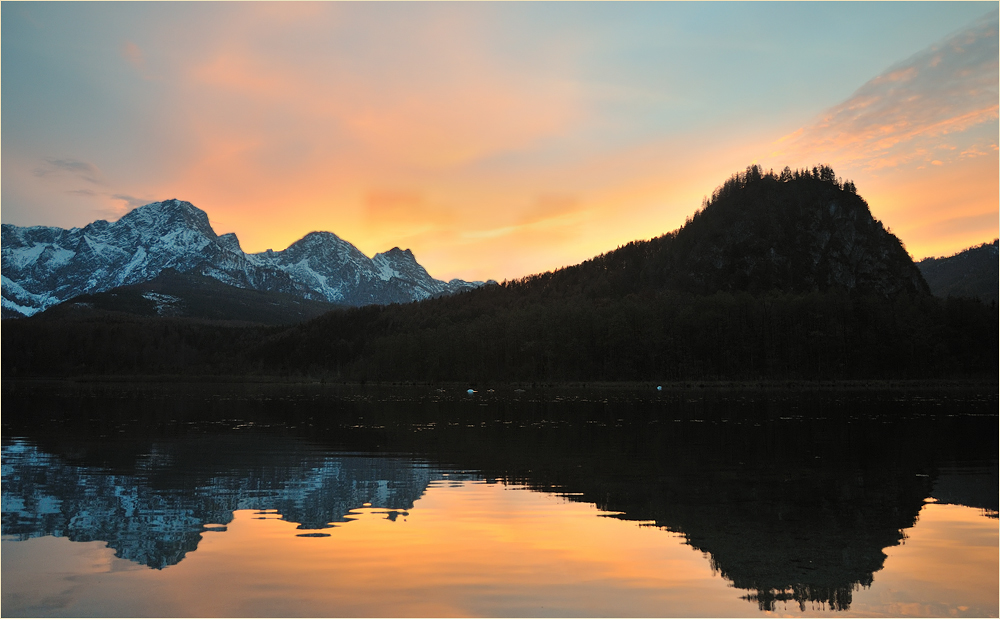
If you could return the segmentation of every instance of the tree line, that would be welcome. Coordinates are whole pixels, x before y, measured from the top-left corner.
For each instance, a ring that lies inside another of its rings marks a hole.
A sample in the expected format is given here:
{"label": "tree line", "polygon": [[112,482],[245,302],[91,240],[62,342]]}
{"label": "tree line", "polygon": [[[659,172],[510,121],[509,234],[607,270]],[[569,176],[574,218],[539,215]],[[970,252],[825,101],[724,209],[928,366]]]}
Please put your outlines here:
{"label": "tree line", "polygon": [[484,290],[419,303],[340,310],[292,327],[238,327],[178,319],[99,319],[75,321],[8,321],[4,323],[3,376],[131,375],[302,376],[349,381],[585,381],[794,378],[799,379],[848,379],[995,376],[997,371],[997,307],[972,299],[940,299],[924,295],[901,295],[893,299],[835,291],[752,295],[746,292],[699,295],[684,293],[629,294],[619,298],[589,298],[583,293],[546,299],[546,290],[505,283]]}

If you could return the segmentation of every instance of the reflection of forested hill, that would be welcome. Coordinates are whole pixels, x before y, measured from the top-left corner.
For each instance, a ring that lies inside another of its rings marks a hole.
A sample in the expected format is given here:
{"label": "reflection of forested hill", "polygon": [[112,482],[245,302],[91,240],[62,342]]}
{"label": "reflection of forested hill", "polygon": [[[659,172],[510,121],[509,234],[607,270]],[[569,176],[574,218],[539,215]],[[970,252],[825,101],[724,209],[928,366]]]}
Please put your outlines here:
{"label": "reflection of forested hill", "polygon": [[[463,417],[460,426],[445,426],[405,444],[482,471],[485,477],[502,477],[540,490],[566,492],[571,500],[590,502],[627,520],[646,521],[684,535],[690,545],[709,554],[713,566],[764,610],[775,609],[775,602],[822,603],[833,609],[848,609],[855,588],[869,586],[885,560],[884,548],[900,543],[932,489],[952,488],[954,462],[966,465],[963,490],[950,495],[956,503],[978,506],[971,498],[996,495],[996,417],[963,417],[959,411],[988,410],[996,401],[977,404],[886,395],[832,394],[801,398],[759,393],[752,396],[677,398],[673,401],[613,405],[598,398],[591,402],[534,403],[530,415],[519,416],[501,405],[482,418],[491,420],[476,433],[461,429],[477,418]],[[941,416],[926,415],[937,408]]]}
{"label": "reflection of forested hill", "polygon": [[300,523],[300,529],[320,529],[349,520],[349,512],[369,502],[373,507],[408,511],[432,479],[440,478],[440,472],[408,459],[356,456],[318,451],[288,440],[274,443],[250,436],[155,443],[128,473],[68,464],[60,457],[51,455],[22,440],[4,444],[3,500],[3,532],[24,539],[46,535],[64,536],[74,541],[107,541],[119,557],[160,569],[180,562],[187,552],[195,550],[207,525],[227,525],[236,509],[276,509],[285,520]]}
{"label": "reflection of forested hill", "polygon": [[762,610],[772,610],[775,600],[793,600],[804,607],[806,602],[822,602],[834,609],[848,609],[856,586],[869,586],[885,560],[884,548],[898,544],[902,537],[901,530],[912,526],[931,483],[914,475],[913,469],[886,470],[840,462],[797,470],[793,465],[774,467],[747,466],[738,472],[706,470],[703,474],[691,474],[689,470],[661,472],[658,485],[610,495],[603,508],[623,512],[628,519],[651,519],[659,526],[683,533],[691,545],[709,554],[714,567],[737,587],[751,592],[747,598],[758,602]]}
{"label": "reflection of forested hill", "polygon": [[[898,544],[928,497],[996,512],[996,393],[848,392],[716,392],[693,389],[639,395],[596,389],[446,395],[427,388],[385,390],[289,389],[234,385],[227,394],[199,395],[197,389],[167,398],[168,387],[115,395],[113,387],[84,398],[80,390],[5,392],[4,436],[25,436],[31,441],[4,444],[3,531],[27,537],[41,531],[81,540],[104,539],[123,556],[156,567],[173,564],[198,543],[205,524],[227,524],[234,509],[276,508],[286,519],[319,529],[366,502],[389,509],[408,509],[440,471],[458,468],[595,504],[625,520],[644,521],[683,534],[689,544],[708,554],[713,566],[762,609],[774,609],[776,601],[821,602],[834,609],[849,608],[855,588],[870,585],[885,561],[884,548]],[[28,466],[13,472],[9,467],[16,449],[28,454]],[[389,456],[411,452],[439,465],[414,467],[411,459]]]}

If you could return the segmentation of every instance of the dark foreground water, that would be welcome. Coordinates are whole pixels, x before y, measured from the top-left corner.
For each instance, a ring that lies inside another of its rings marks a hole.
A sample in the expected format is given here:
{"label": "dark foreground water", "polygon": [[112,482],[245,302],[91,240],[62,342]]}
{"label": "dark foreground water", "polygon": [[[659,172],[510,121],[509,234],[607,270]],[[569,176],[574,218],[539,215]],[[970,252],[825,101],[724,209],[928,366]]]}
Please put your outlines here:
{"label": "dark foreground water", "polygon": [[998,557],[997,394],[950,390],[849,391],[534,389],[467,392],[463,389],[224,385],[10,385],[3,392],[2,513],[2,615],[7,616],[724,616],[783,615],[998,616]]}

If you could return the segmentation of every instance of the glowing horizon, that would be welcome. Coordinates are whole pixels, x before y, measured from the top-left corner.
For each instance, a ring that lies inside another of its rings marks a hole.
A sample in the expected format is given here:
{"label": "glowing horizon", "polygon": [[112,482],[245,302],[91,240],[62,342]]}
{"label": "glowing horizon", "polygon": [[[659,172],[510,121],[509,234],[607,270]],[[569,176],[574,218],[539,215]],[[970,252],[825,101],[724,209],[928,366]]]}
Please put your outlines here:
{"label": "glowing horizon", "polygon": [[246,252],[282,249],[314,229],[332,231],[370,256],[397,246],[408,249],[438,279],[509,279],[574,264],[636,239],[648,239],[676,229],[725,178],[753,163],[776,169],[827,164],[854,182],[876,216],[894,231],[916,259],[953,253],[998,237],[998,20],[995,5],[975,3],[493,4],[182,3],[64,4],[5,2],[3,6],[2,222],[70,227],[118,217],[136,206],[173,197],[206,210],[217,233],[236,232]]}

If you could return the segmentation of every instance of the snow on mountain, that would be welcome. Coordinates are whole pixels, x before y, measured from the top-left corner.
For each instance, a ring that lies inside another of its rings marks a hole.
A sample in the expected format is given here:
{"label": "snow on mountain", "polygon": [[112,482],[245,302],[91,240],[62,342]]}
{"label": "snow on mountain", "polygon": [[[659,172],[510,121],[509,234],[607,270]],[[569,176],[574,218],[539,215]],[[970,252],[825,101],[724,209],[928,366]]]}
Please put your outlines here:
{"label": "snow on mountain", "polygon": [[196,272],[240,288],[290,293],[306,298],[355,305],[407,302],[478,287],[482,282],[442,281],[432,278],[408,250],[395,249],[370,259],[348,242],[329,232],[312,232],[284,250],[249,254],[244,253],[235,234],[216,235],[205,212],[189,203],[175,199],[147,204],[130,212],[114,223],[99,220],[81,228],[25,227],[2,224],[2,299],[3,317],[27,316],[79,295],[150,280],[169,267],[181,272]]}
{"label": "snow on mountain", "polygon": [[479,286],[483,282],[475,282],[471,283],[456,279],[446,282],[432,278],[427,272],[417,261],[409,249],[403,250],[395,247],[387,252],[376,254],[372,261],[378,271],[378,276],[388,282],[397,282],[407,290],[414,298],[421,299],[436,296],[451,294]]}
{"label": "snow on mountain", "polygon": [[[473,479],[473,475],[444,471],[403,458],[354,456],[349,454],[312,452],[290,440],[273,437],[255,442],[253,466],[245,463],[246,439],[239,441],[223,436],[213,441],[212,453],[226,457],[224,468],[190,458],[201,452],[199,441],[152,443],[149,453],[115,475],[93,467],[73,465],[58,455],[49,454],[18,438],[3,445],[3,527],[5,536],[20,540],[52,535],[76,541],[102,541],[115,550],[117,556],[158,570],[178,563],[199,545],[208,524],[225,525],[232,521],[234,510],[276,509],[286,521],[298,523],[302,529],[327,529],[333,523],[349,521],[351,512],[365,505],[400,511],[410,510],[431,482],[443,479]],[[209,472],[196,485],[173,486],[150,482],[151,472],[159,479],[189,479],[181,473],[192,465]]]}

